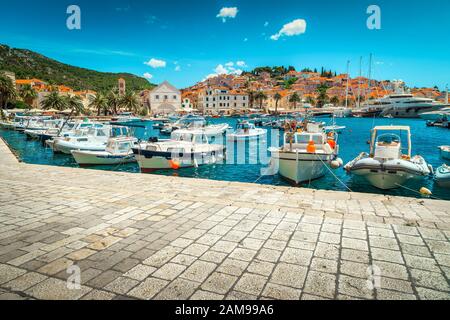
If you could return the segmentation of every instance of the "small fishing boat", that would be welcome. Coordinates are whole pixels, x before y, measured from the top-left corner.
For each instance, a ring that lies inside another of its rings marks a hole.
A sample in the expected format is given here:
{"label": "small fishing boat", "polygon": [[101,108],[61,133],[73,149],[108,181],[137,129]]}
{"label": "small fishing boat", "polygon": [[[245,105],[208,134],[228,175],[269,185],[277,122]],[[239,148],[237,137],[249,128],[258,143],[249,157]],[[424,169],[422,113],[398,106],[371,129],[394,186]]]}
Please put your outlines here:
{"label": "small fishing boat", "polygon": [[164,120],[155,120],[153,121],[157,123],[154,123],[152,127],[154,128],[152,129],[158,130],[162,130],[166,124],[167,125],[169,122],[170,121],[166,119]]}
{"label": "small fishing boat", "polygon": [[193,128],[198,127],[202,127],[206,125],[206,120],[205,118],[201,116],[191,115],[187,115],[173,123],[168,123],[164,125],[164,127],[160,130],[161,134],[165,135],[169,135],[176,130],[188,127]]}
{"label": "small fishing boat", "polygon": [[450,146],[441,146],[439,147],[440,151],[441,157],[445,159],[450,160]]}
{"label": "small fishing boat", "polygon": [[[393,189],[401,186],[411,180],[419,180],[430,175],[432,168],[426,162],[423,157],[417,155],[411,158],[411,135],[409,126],[377,126],[372,131],[372,135],[370,145],[370,154],[362,153],[356,158],[345,165],[344,167],[347,172],[363,177],[371,184],[375,187],[381,189]],[[404,151],[400,136],[392,132],[406,133],[407,139],[406,154]]]}
{"label": "small fishing boat", "polygon": [[266,136],[268,130],[260,128],[256,128],[254,124],[247,121],[243,121],[237,124],[237,129],[232,133],[227,134],[227,139],[230,141],[242,141],[254,139],[263,138]]}
{"label": "small fishing boat", "polygon": [[434,177],[435,182],[440,186],[446,188],[450,188],[450,168],[448,165],[444,164],[436,170]]}
{"label": "small fishing boat", "polygon": [[106,147],[104,151],[75,150],[73,150],[71,152],[75,160],[80,166],[97,165],[115,165],[127,163],[134,162],[136,161],[132,149],[137,143],[137,139],[133,137],[119,137],[117,138],[110,138],[107,143]]}
{"label": "small fishing boat", "polygon": [[419,114],[420,117],[425,120],[430,121],[435,121],[433,122],[440,121],[445,121],[449,119],[450,119],[450,107],[446,107],[439,110],[434,111],[426,112]]}
{"label": "small fishing boat", "polygon": [[333,132],[342,133],[346,128],[346,126],[332,125],[328,126],[325,126],[324,129],[326,132]]}
{"label": "small fishing boat", "polygon": [[335,169],[342,166],[343,162],[338,156],[339,148],[337,141],[338,135],[335,133],[326,133],[321,123],[306,122],[303,127],[304,130],[300,129],[296,132],[289,131],[284,134],[284,145],[280,148],[268,148],[271,153],[271,167],[278,166],[280,175],[296,185],[302,182],[310,181],[324,176],[327,170],[326,166],[328,165]]}
{"label": "small fishing boat", "polygon": [[200,129],[198,132],[192,131],[188,133],[183,133],[179,132],[172,135],[172,139],[168,140],[159,140],[156,138],[152,138],[147,142],[141,143],[132,149],[140,168],[141,172],[146,173],[162,169],[171,169],[176,170],[180,168],[193,167],[197,167],[201,165],[214,164],[223,159],[225,149],[223,145],[217,144],[210,144],[207,136]]}
{"label": "small fishing boat", "polygon": [[123,112],[112,118],[110,122],[111,125],[128,126],[137,126],[143,122],[143,120],[139,117],[134,116],[133,113],[129,112]]}
{"label": "small fishing boat", "polygon": [[107,145],[108,139],[111,137],[127,136],[128,132],[127,127],[117,127],[105,126],[100,128],[92,127],[87,129],[87,131],[83,130],[80,135],[69,136],[53,140],[48,140],[47,144],[52,146],[53,151],[68,154],[70,155],[72,150],[104,151]]}

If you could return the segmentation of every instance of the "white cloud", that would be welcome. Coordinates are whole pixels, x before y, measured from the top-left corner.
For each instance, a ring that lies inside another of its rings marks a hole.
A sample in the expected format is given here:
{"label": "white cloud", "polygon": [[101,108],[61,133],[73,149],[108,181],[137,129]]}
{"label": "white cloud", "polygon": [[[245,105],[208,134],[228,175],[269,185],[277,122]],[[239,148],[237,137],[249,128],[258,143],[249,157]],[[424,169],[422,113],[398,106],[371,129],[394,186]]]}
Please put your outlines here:
{"label": "white cloud", "polygon": [[181,71],[181,67],[178,65],[177,65],[174,70],[177,72]]}
{"label": "white cloud", "polygon": [[244,40],[242,41],[247,42],[248,40],[248,38],[244,38]]}
{"label": "white cloud", "polygon": [[270,24],[269,23],[267,20],[264,24],[264,27],[266,27]]}
{"label": "white cloud", "polygon": [[221,18],[224,23],[225,23],[227,19],[231,18],[235,18],[238,12],[238,8],[236,7],[225,7],[221,9],[219,13],[216,17],[219,18]]}
{"label": "white cloud", "polygon": [[280,37],[287,36],[292,36],[299,35],[305,33],[307,25],[306,21],[302,19],[297,19],[293,21],[284,25],[282,29],[276,34],[271,36],[270,38],[275,41],[277,41]]}
{"label": "white cloud", "polygon": [[152,58],[152,59],[147,62],[143,63],[153,68],[165,68],[167,63],[163,60],[160,60]]}
{"label": "white cloud", "polygon": [[228,72],[230,71],[221,64],[219,64],[214,70],[217,75],[226,74],[230,73]]}
{"label": "white cloud", "polygon": [[147,80],[151,80],[153,77],[153,75],[147,72],[148,73],[145,73],[143,74],[144,78],[149,79]]}
{"label": "white cloud", "polygon": [[226,63],[225,65],[221,64],[217,65],[215,69],[214,68],[214,73],[212,73],[206,76],[202,81],[204,81],[211,78],[216,77],[220,75],[241,75],[244,71],[240,69],[237,69],[233,66],[236,65],[242,67],[246,66],[244,61],[239,61],[235,63],[233,62]]}

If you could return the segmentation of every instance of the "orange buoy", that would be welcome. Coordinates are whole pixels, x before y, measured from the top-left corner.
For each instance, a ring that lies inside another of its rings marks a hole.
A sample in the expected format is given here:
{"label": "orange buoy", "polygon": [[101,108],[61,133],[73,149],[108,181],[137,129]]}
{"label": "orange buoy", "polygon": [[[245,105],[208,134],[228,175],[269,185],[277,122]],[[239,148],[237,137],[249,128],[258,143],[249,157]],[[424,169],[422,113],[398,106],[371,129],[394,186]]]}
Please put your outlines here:
{"label": "orange buoy", "polygon": [[180,168],[180,164],[176,161],[172,160],[169,160],[169,164],[172,169],[177,170]]}
{"label": "orange buoy", "polygon": [[308,144],[307,148],[306,149],[308,153],[315,153],[316,151],[316,147],[314,142],[312,141],[311,140]]}
{"label": "orange buoy", "polygon": [[336,141],[334,140],[328,140],[328,143],[332,149],[335,149],[336,145]]}

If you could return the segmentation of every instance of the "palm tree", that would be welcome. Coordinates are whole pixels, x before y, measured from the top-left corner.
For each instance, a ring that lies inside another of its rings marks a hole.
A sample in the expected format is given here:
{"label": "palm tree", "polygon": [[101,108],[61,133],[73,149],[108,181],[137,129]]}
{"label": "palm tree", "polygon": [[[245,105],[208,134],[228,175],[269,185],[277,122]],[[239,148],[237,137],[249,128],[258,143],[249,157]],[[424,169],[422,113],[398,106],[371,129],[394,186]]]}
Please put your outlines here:
{"label": "palm tree", "polygon": [[282,97],[280,93],[276,93],[274,96],[275,102],[276,103],[275,106],[275,113],[277,116],[278,112],[278,105],[279,101]]}
{"label": "palm tree", "polygon": [[65,106],[71,110],[63,125],[61,127],[59,131],[58,135],[60,134],[62,130],[70,120],[74,114],[79,114],[84,112],[84,106],[80,97],[75,95],[71,96],[67,96],[63,98],[63,103],[64,101]]}
{"label": "palm tree", "polygon": [[28,105],[31,109],[33,105],[33,101],[38,97],[38,95],[34,89],[29,85],[24,85],[26,86],[22,87],[19,93],[20,96],[27,105]]}
{"label": "palm tree", "polygon": [[333,96],[330,100],[330,104],[331,103],[335,106],[337,106],[339,103],[340,102],[338,97],[337,96]]}
{"label": "palm tree", "polygon": [[252,108],[253,108],[254,103],[255,99],[255,93],[256,95],[255,91],[251,90],[248,92],[249,96],[249,107]]}
{"label": "palm tree", "polygon": [[6,108],[8,103],[14,101],[17,97],[17,93],[14,85],[12,80],[8,77],[4,75],[0,74],[0,114],[1,118],[5,118],[4,117],[3,109]]}
{"label": "palm tree", "polygon": [[60,92],[53,91],[45,97],[42,102],[42,107],[44,110],[55,109],[61,111],[63,111],[67,106],[67,102],[65,98],[58,93]]}
{"label": "palm tree", "polygon": [[105,116],[106,114],[107,116],[108,108],[108,99],[102,93],[98,93],[95,97],[96,98],[91,98],[91,100],[89,106],[90,108],[94,108],[97,109],[97,116],[101,116],[100,115],[103,110]]}
{"label": "palm tree", "polygon": [[140,107],[140,104],[136,94],[133,92],[127,92],[120,100],[120,104],[119,102],[120,107],[122,107],[131,112],[137,113]]}
{"label": "palm tree", "polygon": [[322,107],[327,103],[329,98],[327,94],[328,87],[326,85],[322,84],[317,89],[318,95],[317,97],[318,107]]}
{"label": "palm tree", "polygon": [[117,115],[118,108],[120,104],[120,96],[113,90],[109,92],[109,93],[107,96],[107,102],[110,108],[111,108],[114,115]]}
{"label": "palm tree", "polygon": [[255,99],[258,100],[259,100],[259,109],[262,109],[263,101],[267,99],[268,98],[266,94],[262,91],[260,91],[256,94]]}
{"label": "palm tree", "polygon": [[306,103],[313,105],[315,104],[315,101],[313,97],[309,96],[306,98]]}
{"label": "palm tree", "polygon": [[300,96],[295,92],[296,93],[292,94],[289,100],[289,102],[293,103],[294,107],[294,109],[296,109],[297,103],[300,102],[301,102]]}

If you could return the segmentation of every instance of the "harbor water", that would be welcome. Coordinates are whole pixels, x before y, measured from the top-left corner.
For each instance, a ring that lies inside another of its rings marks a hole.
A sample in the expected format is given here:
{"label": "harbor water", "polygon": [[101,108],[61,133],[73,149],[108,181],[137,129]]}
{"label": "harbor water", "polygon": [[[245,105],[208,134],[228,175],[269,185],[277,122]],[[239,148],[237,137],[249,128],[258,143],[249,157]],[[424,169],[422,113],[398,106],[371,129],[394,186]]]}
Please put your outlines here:
{"label": "harbor water", "polygon": [[[441,158],[438,147],[442,145],[450,145],[450,130],[434,127],[427,127],[425,121],[420,119],[352,118],[337,118],[335,124],[347,127],[339,136],[340,151],[339,155],[345,163],[353,159],[361,153],[369,151],[370,130],[376,125],[405,125],[411,127],[412,141],[412,155],[418,154],[424,157],[435,169],[445,163],[450,164],[450,162]],[[254,157],[259,151],[247,147],[245,151],[246,157],[246,164],[220,164],[181,169],[176,171],[170,170],[162,170],[154,172],[154,174],[220,180],[245,182],[283,186],[289,186],[288,182],[278,175],[269,176],[261,175],[261,169],[265,167],[266,163],[251,164]],[[331,172],[327,171],[325,177],[303,184],[301,187],[330,190],[364,192],[415,197],[420,197],[419,193],[409,190],[410,189],[418,191],[422,186],[430,189],[436,198],[450,200],[450,189],[441,188],[435,184],[431,177],[416,183],[409,184],[402,188],[391,190],[380,190],[371,186],[362,178],[347,174],[342,167]],[[0,134],[16,152],[24,163],[74,167],[78,166],[72,156],[53,153],[51,149],[45,147],[38,141],[27,140],[25,135],[19,132],[0,129]],[[153,123],[148,121],[143,128],[135,128],[135,136],[142,139],[153,137],[168,138],[159,136],[159,131],[152,128]],[[91,169],[123,171],[139,173],[139,168],[136,163],[113,166],[96,166]],[[212,123],[227,123],[235,129],[238,120],[234,118],[207,119]],[[270,130],[266,141],[269,145],[272,140]],[[323,121],[331,124],[331,119],[319,119]],[[283,137],[281,132],[279,144]]]}

